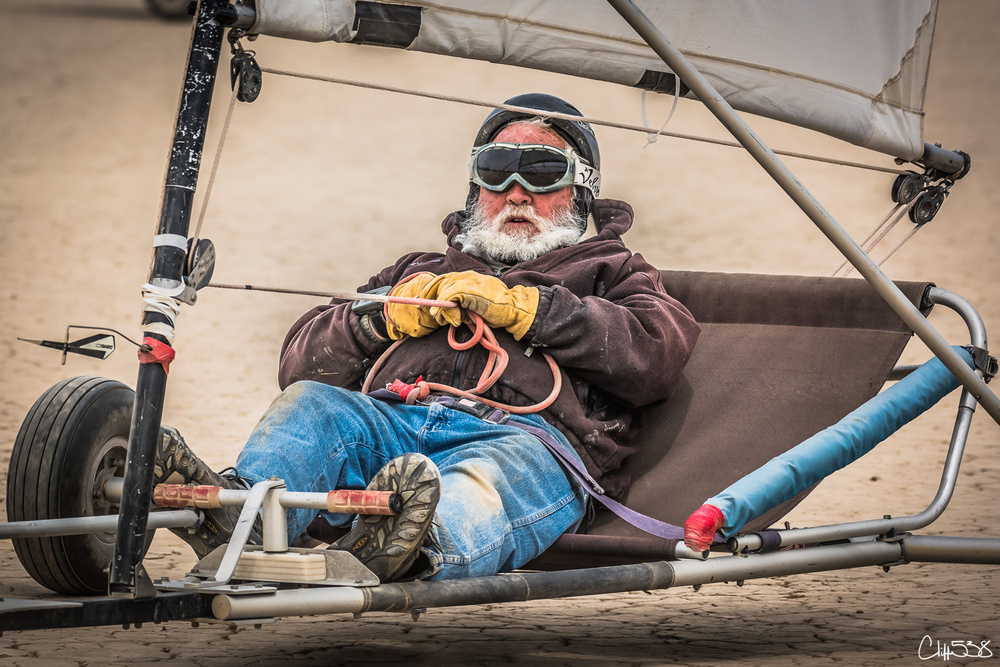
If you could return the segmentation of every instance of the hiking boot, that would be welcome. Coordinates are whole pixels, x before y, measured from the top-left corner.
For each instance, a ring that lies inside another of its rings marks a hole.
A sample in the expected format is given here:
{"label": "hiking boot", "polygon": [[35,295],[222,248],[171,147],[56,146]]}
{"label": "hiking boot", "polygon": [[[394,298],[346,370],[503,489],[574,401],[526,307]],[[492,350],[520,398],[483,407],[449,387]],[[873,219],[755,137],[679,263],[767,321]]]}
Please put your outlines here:
{"label": "hiking boot", "polygon": [[[213,471],[190,450],[177,430],[168,426],[161,426],[154,464],[153,486],[163,483],[194,485],[212,485],[234,490],[244,490],[248,487],[236,473],[221,475]],[[215,509],[201,509],[203,520],[196,529],[174,528],[168,529],[187,543],[200,559],[218,547],[228,543],[238,521],[242,508],[238,506],[226,506]],[[262,523],[258,516],[250,535],[248,544],[262,544]]]}
{"label": "hiking boot", "polygon": [[440,498],[441,488],[440,474],[432,460],[420,454],[407,453],[388,462],[368,485],[367,490],[390,491],[399,494],[403,507],[397,515],[360,515],[352,530],[329,548],[349,551],[383,582],[391,581],[405,574],[417,558],[429,531],[436,506]]}

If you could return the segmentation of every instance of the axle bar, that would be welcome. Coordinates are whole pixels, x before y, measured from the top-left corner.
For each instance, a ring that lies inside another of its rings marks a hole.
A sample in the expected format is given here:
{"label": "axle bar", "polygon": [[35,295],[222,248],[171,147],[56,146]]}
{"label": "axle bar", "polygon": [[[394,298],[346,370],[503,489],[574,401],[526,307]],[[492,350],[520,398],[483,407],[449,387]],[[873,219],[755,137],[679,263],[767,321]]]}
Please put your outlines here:
{"label": "axle bar", "polygon": [[[325,493],[290,492],[282,491],[278,501],[282,508],[301,508],[325,510],[331,513],[393,515],[402,510],[402,500],[398,494],[385,491],[351,490],[335,490]],[[177,484],[160,484],[154,488],[153,504],[163,507],[193,507],[211,509],[226,506],[242,506],[250,494],[250,490],[235,490],[209,485],[190,486]]]}

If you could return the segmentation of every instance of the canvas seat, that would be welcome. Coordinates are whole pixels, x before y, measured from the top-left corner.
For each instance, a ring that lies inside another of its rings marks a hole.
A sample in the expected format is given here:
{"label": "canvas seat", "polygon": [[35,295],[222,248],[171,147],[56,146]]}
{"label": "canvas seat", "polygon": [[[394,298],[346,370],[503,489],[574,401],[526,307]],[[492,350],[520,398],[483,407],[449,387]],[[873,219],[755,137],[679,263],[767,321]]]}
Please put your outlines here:
{"label": "canvas seat", "polygon": [[[687,306],[702,326],[702,333],[673,397],[644,411],[646,430],[637,454],[625,461],[633,481],[626,503],[631,509],[679,526],[704,501],[763,464],[835,422],[877,394],[913,333],[863,279],[662,271],[662,278],[668,292]],[[586,535],[565,535],[525,569],[558,569],[671,559],[676,541],[652,538],[608,511],[600,509]],[[806,496],[805,492],[746,525],[745,532],[759,530],[774,523]],[[923,298],[931,282],[897,282],[906,297],[927,315],[932,305]]]}

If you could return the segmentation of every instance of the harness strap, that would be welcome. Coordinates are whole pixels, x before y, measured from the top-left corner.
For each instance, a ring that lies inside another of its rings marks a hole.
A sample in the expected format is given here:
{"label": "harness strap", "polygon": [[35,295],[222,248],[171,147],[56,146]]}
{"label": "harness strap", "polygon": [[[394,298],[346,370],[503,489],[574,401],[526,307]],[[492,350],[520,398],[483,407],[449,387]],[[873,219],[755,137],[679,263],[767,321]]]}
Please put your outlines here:
{"label": "harness strap", "polygon": [[508,422],[510,413],[481,402],[462,397],[431,395],[417,399],[412,403],[407,400],[410,393],[397,393],[390,388],[372,390],[367,395],[375,399],[393,402],[404,402],[410,405],[414,404],[428,406],[432,404],[440,404],[446,407],[470,414],[485,421],[496,424],[504,424]]}
{"label": "harness strap", "polygon": [[573,477],[581,484],[588,494],[628,523],[648,534],[667,539],[684,539],[684,531],[682,527],[664,522],[635,511],[606,496],[603,489],[576,458],[569,453],[550,433],[540,428],[515,422],[508,424],[536,436]]}
{"label": "harness strap", "polygon": [[[509,413],[477,401],[449,396],[432,395],[417,400],[416,404],[427,405],[436,403],[471,414],[491,423],[504,424],[518,428],[538,438],[556,459],[586,491],[592,497],[628,523],[648,534],[667,539],[683,540],[685,531],[682,527],[664,522],[635,511],[606,496],[604,490],[577,459],[547,431],[541,428],[517,422],[508,422]],[[403,397],[388,389],[376,389],[367,394],[372,398],[393,402],[404,402]]]}

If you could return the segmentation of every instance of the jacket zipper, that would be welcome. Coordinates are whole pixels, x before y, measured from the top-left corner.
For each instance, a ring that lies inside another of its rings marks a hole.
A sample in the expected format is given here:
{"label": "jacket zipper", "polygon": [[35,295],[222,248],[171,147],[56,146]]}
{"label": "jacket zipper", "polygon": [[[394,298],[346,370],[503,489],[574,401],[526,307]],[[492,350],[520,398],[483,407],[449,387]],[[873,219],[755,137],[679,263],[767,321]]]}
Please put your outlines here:
{"label": "jacket zipper", "polygon": [[467,351],[461,350],[457,356],[455,361],[451,386],[461,388],[459,385],[459,381],[465,358]]}

